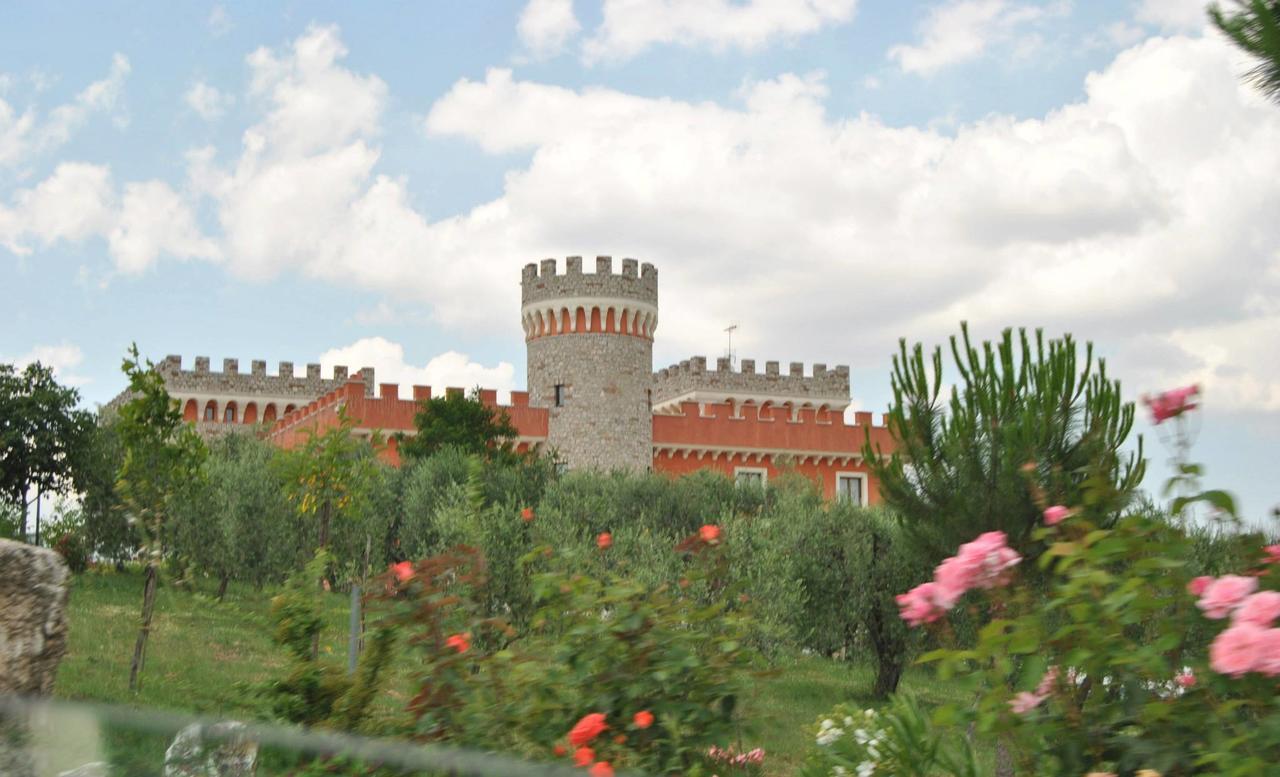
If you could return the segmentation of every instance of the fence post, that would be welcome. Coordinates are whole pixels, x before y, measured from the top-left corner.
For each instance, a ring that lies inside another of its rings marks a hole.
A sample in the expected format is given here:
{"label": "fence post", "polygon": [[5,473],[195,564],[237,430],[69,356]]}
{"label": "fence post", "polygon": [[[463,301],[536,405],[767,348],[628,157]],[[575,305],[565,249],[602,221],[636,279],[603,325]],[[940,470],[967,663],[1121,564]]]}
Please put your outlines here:
{"label": "fence post", "polygon": [[360,610],[361,606],[360,587],[357,583],[353,583],[351,589],[351,599],[349,625],[348,666],[348,674],[355,674],[359,656],[360,638]]}

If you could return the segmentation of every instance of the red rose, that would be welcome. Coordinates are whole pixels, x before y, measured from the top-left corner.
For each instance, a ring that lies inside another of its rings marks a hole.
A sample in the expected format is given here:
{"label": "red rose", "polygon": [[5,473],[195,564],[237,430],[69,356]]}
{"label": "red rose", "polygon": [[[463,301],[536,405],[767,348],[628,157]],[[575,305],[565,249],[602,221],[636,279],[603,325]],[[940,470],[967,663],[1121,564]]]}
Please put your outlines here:
{"label": "red rose", "polygon": [[446,639],[445,646],[453,648],[459,653],[464,653],[470,648],[469,635],[465,634],[454,634]]}
{"label": "red rose", "polygon": [[597,763],[590,769],[589,773],[590,777],[614,777],[614,771],[609,763],[609,762],[602,761]]}
{"label": "red rose", "polygon": [[590,747],[582,746],[575,751],[574,756],[575,765],[582,767],[589,766],[596,756],[594,752]]}
{"label": "red rose", "polygon": [[565,747],[561,744],[556,744],[553,749],[553,754],[558,757],[563,757],[567,752]]}
{"label": "red rose", "polygon": [[529,507],[524,507],[521,512],[521,516],[522,520],[526,522],[530,522],[534,519],[535,515],[533,509]]}
{"label": "red rose", "polygon": [[625,744],[627,740],[626,736],[622,734],[619,734],[614,737],[614,743],[620,745]]}
{"label": "red rose", "polygon": [[582,746],[591,741],[607,728],[605,721],[605,715],[601,713],[592,713],[585,716],[573,727],[568,736],[570,743],[575,746]]}
{"label": "red rose", "polygon": [[633,721],[636,727],[642,729],[647,729],[653,724],[654,720],[653,714],[647,710],[644,710],[636,713],[633,718]]}
{"label": "red rose", "polygon": [[393,565],[391,569],[399,581],[404,582],[410,579],[414,576],[413,564],[407,560]]}
{"label": "red rose", "polygon": [[611,547],[613,541],[611,533],[607,532],[604,532],[598,535],[597,542],[598,547],[603,550]]}
{"label": "red rose", "polygon": [[716,525],[707,524],[702,526],[699,530],[699,535],[702,541],[709,544],[716,544],[719,540],[721,533],[721,529]]}

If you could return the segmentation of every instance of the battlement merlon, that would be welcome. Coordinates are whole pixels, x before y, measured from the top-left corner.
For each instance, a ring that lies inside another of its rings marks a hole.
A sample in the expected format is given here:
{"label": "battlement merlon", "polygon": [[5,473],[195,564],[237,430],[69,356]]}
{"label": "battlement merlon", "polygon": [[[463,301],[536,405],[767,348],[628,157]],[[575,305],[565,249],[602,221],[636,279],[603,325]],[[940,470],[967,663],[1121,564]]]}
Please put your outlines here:
{"label": "battlement merlon", "polygon": [[719,358],[714,369],[708,370],[706,357],[696,356],[654,373],[652,395],[655,412],[669,412],[677,409],[681,401],[714,402],[730,401],[764,403],[785,403],[842,409],[848,406],[850,394],[849,368],[843,364],[830,369],[824,363],[813,363],[806,377],[803,363],[792,361],[786,374],[782,373],[776,361],[766,361],[764,373],[757,372],[755,360],[743,359],[738,370],[732,369],[728,358]]}
{"label": "battlement merlon", "polygon": [[620,273],[614,273],[612,256],[597,256],[594,273],[584,273],[580,255],[565,258],[563,273],[557,273],[557,259],[545,259],[539,264],[529,263],[522,269],[522,306],[568,298],[607,298],[633,300],[656,307],[658,303],[658,274],[654,265],[627,258],[622,260]]}
{"label": "battlement merlon", "polygon": [[193,369],[184,369],[181,355],[168,355],[155,365],[157,369],[165,378],[166,386],[171,393],[192,393],[265,395],[316,398],[346,383],[350,375],[357,375],[365,385],[367,395],[373,396],[375,388],[374,368],[364,367],[354,374],[346,365],[336,365],[329,373],[331,377],[325,377],[320,365],[315,363],[307,363],[305,376],[295,376],[294,361],[280,361],[275,374],[268,374],[266,360],[252,360],[249,373],[239,370],[239,359],[224,358],[222,372],[211,370],[209,356],[195,356]]}

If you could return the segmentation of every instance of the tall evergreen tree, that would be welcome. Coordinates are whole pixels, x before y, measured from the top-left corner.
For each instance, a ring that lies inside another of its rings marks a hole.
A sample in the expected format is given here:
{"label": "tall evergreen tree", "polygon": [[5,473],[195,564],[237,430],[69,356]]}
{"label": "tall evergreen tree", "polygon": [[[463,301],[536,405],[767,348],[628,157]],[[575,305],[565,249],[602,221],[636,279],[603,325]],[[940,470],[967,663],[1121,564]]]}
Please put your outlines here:
{"label": "tall evergreen tree", "polygon": [[1228,36],[1235,44],[1258,60],[1258,64],[1249,72],[1248,77],[1253,83],[1273,100],[1280,102],[1280,0],[1234,0],[1238,10],[1228,14],[1215,2],[1209,9],[1209,15],[1214,24]]}
{"label": "tall evergreen tree", "polygon": [[957,378],[946,403],[939,401],[944,379],[942,350],[936,347],[927,362],[920,343],[909,350],[904,339],[893,361],[893,400],[886,424],[898,447],[889,455],[866,441],[863,453],[880,482],[881,493],[930,555],[940,558],[983,531],[1005,530],[1012,544],[1025,548],[1046,504],[1079,504],[1088,501],[1114,516],[1127,504],[1145,472],[1140,436],[1136,452],[1122,453],[1134,419],[1134,404],[1122,401],[1119,382],[1108,379],[1103,360],[1094,360],[1092,344],[1086,344],[1082,365],[1072,336],[1046,342],[1038,329],[1033,338],[1024,330],[1005,330],[997,343],[983,342],[980,349],[972,345],[967,325],[962,324],[960,337],[952,336],[949,343]]}
{"label": "tall evergreen tree", "polygon": [[415,417],[416,436],[403,436],[398,440],[400,454],[411,459],[425,458],[446,446],[456,447],[466,453],[488,457],[509,457],[518,432],[504,410],[487,406],[480,401],[478,388],[465,397],[459,392],[450,392],[442,397],[434,397],[423,402]]}

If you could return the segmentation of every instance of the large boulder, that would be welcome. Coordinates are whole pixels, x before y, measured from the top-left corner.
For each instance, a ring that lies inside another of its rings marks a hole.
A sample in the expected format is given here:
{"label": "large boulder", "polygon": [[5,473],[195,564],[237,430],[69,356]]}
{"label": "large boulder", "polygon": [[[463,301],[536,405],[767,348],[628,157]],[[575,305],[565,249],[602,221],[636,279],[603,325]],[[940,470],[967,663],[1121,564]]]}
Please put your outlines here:
{"label": "large boulder", "polygon": [[233,720],[210,725],[192,724],[181,730],[166,752],[164,771],[164,777],[251,777],[256,774],[257,742],[250,737],[245,724]]}
{"label": "large boulder", "polygon": [[66,609],[69,573],[61,556],[54,551],[7,540],[0,540],[0,696],[40,697],[51,694],[58,666],[66,650],[67,638]]}
{"label": "large boulder", "polygon": [[[60,555],[52,551],[0,538],[0,703],[19,697],[43,697],[51,693],[59,664],[66,650],[67,636],[66,604],[68,595],[68,570]],[[25,745],[28,734],[23,711],[10,707],[0,707],[0,773],[9,777],[26,777],[34,773],[34,762]]]}

